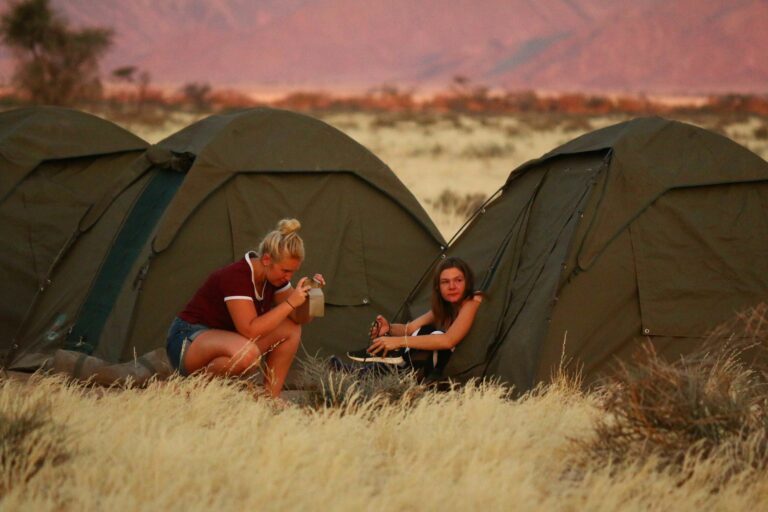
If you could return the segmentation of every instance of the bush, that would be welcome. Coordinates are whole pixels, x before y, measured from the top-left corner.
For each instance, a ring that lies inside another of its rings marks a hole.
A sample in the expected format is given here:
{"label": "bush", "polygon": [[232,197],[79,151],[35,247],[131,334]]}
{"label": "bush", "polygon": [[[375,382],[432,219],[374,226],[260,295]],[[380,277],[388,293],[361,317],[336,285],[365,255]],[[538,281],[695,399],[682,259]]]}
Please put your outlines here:
{"label": "bush", "polygon": [[719,328],[697,352],[673,361],[664,360],[649,343],[632,363],[620,365],[615,376],[603,389],[602,409],[605,414],[597,422],[594,439],[580,443],[585,449],[590,463],[602,466],[609,464],[619,466],[656,460],[661,469],[675,468],[684,470],[691,467],[691,462],[726,456],[727,467],[723,467],[723,478],[749,469],[761,471],[768,468],[768,384],[766,306],[762,305],[741,315],[732,324]]}
{"label": "bush", "polygon": [[758,139],[759,140],[768,140],[768,125],[765,124],[761,126],[754,129],[753,134],[754,138]]}
{"label": "bush", "polygon": [[[51,415],[51,403],[40,395],[30,398],[25,392],[2,393],[3,399],[0,403],[0,498],[16,486],[28,482],[46,465],[58,465],[71,458],[65,446],[68,440],[62,427],[54,422]],[[12,385],[10,381],[5,381],[4,386]]]}
{"label": "bush", "polygon": [[586,133],[594,129],[590,121],[589,117],[585,116],[572,116],[565,119],[562,126],[564,131],[573,131]]}
{"label": "bush", "polygon": [[426,147],[418,147],[410,151],[408,154],[409,157],[422,157],[426,156],[434,158],[438,157],[443,154],[445,150],[444,146],[439,143],[434,144]]}
{"label": "bush", "polygon": [[481,159],[502,158],[514,154],[515,148],[513,144],[509,143],[502,144],[496,143],[485,143],[487,144],[475,145],[471,145],[464,148],[461,152],[459,156],[468,159]]}
{"label": "bush", "polygon": [[435,210],[449,214],[454,214],[461,217],[468,218],[484,204],[487,199],[486,195],[482,193],[468,193],[461,195],[449,189],[445,189],[435,198],[427,201]]}

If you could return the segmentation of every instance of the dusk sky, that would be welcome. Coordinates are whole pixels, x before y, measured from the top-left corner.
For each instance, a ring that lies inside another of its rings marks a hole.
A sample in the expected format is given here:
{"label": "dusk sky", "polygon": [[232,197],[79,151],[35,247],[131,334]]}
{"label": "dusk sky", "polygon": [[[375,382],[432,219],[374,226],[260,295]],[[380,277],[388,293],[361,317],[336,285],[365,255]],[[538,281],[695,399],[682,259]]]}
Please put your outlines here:
{"label": "dusk sky", "polygon": [[[768,30],[768,3],[763,0],[640,0],[544,0],[417,0],[130,0],[53,0],[53,4],[74,26],[106,26],[115,29],[114,45],[101,66],[105,76],[118,66],[133,65],[150,73],[156,85],[202,82],[218,87],[265,89],[314,87],[334,89],[363,89],[385,84],[424,89],[445,87],[459,74],[477,83],[500,88],[564,91],[639,92],[686,94],[729,92],[765,93],[768,89]],[[12,73],[12,61],[6,49],[0,55],[0,80],[7,84]]]}

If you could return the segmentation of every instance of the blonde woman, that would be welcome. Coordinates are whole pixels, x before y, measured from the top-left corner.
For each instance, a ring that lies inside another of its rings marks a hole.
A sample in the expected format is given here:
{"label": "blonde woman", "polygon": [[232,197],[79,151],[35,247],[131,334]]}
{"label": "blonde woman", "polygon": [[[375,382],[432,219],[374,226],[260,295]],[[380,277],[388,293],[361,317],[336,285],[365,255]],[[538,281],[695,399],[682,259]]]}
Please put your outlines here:
{"label": "blonde woman", "polygon": [[[214,271],[197,291],[171,325],[167,341],[167,351],[172,364],[183,376],[200,371],[215,375],[240,375],[257,366],[264,354],[266,359],[265,384],[267,392],[274,397],[279,396],[298,347],[301,334],[301,323],[307,320],[299,317],[295,311],[306,301],[310,287],[307,278],[300,279],[294,289],[289,281],[299,269],[304,259],[304,244],[298,233],[300,222],[295,219],[284,219],[261,241],[257,252],[249,251],[238,261]],[[323,276],[317,273],[314,278],[324,284]]]}

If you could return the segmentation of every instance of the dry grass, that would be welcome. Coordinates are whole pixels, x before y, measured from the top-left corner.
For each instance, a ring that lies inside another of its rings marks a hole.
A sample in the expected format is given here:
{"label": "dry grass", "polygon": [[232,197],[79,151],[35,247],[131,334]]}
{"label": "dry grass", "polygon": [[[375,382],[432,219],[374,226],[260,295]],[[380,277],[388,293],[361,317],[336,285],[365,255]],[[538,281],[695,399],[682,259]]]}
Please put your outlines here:
{"label": "dry grass", "polygon": [[412,403],[425,395],[427,388],[419,383],[414,372],[402,371],[395,367],[384,365],[346,365],[339,360],[340,365],[331,365],[327,359],[305,354],[297,360],[299,375],[297,387],[303,391],[296,401],[301,405],[318,409],[332,407],[340,408],[346,411],[356,410],[361,407],[370,408],[388,407],[394,404],[407,405]]}
{"label": "dry grass", "polygon": [[197,379],[175,380],[97,397],[83,389],[49,377],[28,388],[6,381],[0,391],[3,397],[24,392],[30,400],[47,395],[53,404],[52,420],[72,432],[71,457],[57,465],[48,463],[23,485],[12,486],[0,503],[6,510],[129,510],[138,509],[187,510],[236,509],[283,510],[287,509],[388,510],[407,508],[455,509],[479,505],[499,509],[514,501],[533,507],[553,490],[550,475],[557,471],[549,456],[540,459],[534,454],[567,449],[567,436],[587,427],[592,406],[587,402],[556,392],[544,393],[513,403],[503,388],[492,386],[471,386],[448,393],[427,393],[415,401],[396,400],[383,407],[376,397],[367,402],[347,402],[337,407],[277,407],[266,399],[255,399],[242,385]]}
{"label": "dry grass", "polygon": [[723,446],[740,451],[746,447],[755,457],[739,458],[729,471],[739,471],[750,466],[763,471],[768,463],[768,447],[765,443],[768,426],[768,387],[759,372],[746,365],[737,350],[727,350],[718,354],[696,354],[671,362],[663,360],[652,349],[646,348],[642,361],[622,366],[616,381],[606,388],[602,407],[608,415],[597,424],[595,440],[588,445],[593,457],[604,463],[621,464],[626,462],[655,458],[662,468],[668,466],[683,467],[691,456],[697,460],[712,458]]}
{"label": "dry grass", "polygon": [[37,396],[30,398],[20,393],[1,393],[0,398],[0,469],[0,497],[13,492],[17,487],[25,485],[44,468],[54,467],[63,463],[69,458],[67,443],[68,437],[64,429],[51,418],[51,402],[49,396]]}
{"label": "dry grass", "polygon": [[672,361],[661,358],[649,344],[632,363],[621,364],[617,373],[601,391],[600,407],[605,413],[596,423],[594,437],[576,442],[584,466],[623,468],[640,464],[653,464],[658,472],[668,472],[683,482],[696,477],[701,467],[718,469],[699,483],[714,493],[739,476],[762,482],[768,477],[768,307],[762,304],[738,316],[734,322],[715,331],[700,350]]}
{"label": "dry grass", "polygon": [[[247,383],[197,378],[177,379],[100,394],[53,377],[39,377],[30,386],[9,380],[1,382],[0,399],[5,417],[27,418],[29,435],[15,436],[16,453],[51,453],[34,462],[35,471],[22,474],[4,459],[0,463],[0,475],[7,484],[0,495],[0,508],[7,510],[208,510],[231,509],[434,510],[482,509],[556,510],[710,510],[759,508],[768,495],[762,400],[751,379],[759,373],[732,362],[730,352],[718,359],[668,366],[653,356],[625,375],[652,375],[663,382],[651,385],[647,379],[618,381],[607,388],[588,393],[581,390],[578,380],[563,375],[516,400],[504,386],[474,383],[442,393],[418,385],[410,374],[364,374],[332,370],[324,361],[305,357],[303,367],[310,391],[302,404],[278,404],[254,394]],[[633,402],[627,391],[638,384],[662,391]],[[697,382],[702,396],[669,388],[668,384]]]}

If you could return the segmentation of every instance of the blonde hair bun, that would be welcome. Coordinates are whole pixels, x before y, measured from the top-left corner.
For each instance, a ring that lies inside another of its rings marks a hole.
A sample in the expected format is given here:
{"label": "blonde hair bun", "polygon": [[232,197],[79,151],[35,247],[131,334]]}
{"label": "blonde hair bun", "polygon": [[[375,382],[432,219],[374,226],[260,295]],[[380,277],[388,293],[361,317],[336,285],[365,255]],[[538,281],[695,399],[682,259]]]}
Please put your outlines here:
{"label": "blonde hair bun", "polygon": [[281,219],[277,224],[276,229],[268,233],[260,243],[258,251],[259,255],[269,254],[274,261],[280,261],[287,257],[295,258],[303,261],[305,254],[303,241],[297,232],[300,228],[301,224],[297,219],[291,218]]}
{"label": "blonde hair bun", "polygon": [[294,218],[287,218],[279,221],[277,225],[277,229],[283,237],[297,231],[302,227],[300,221]]}

